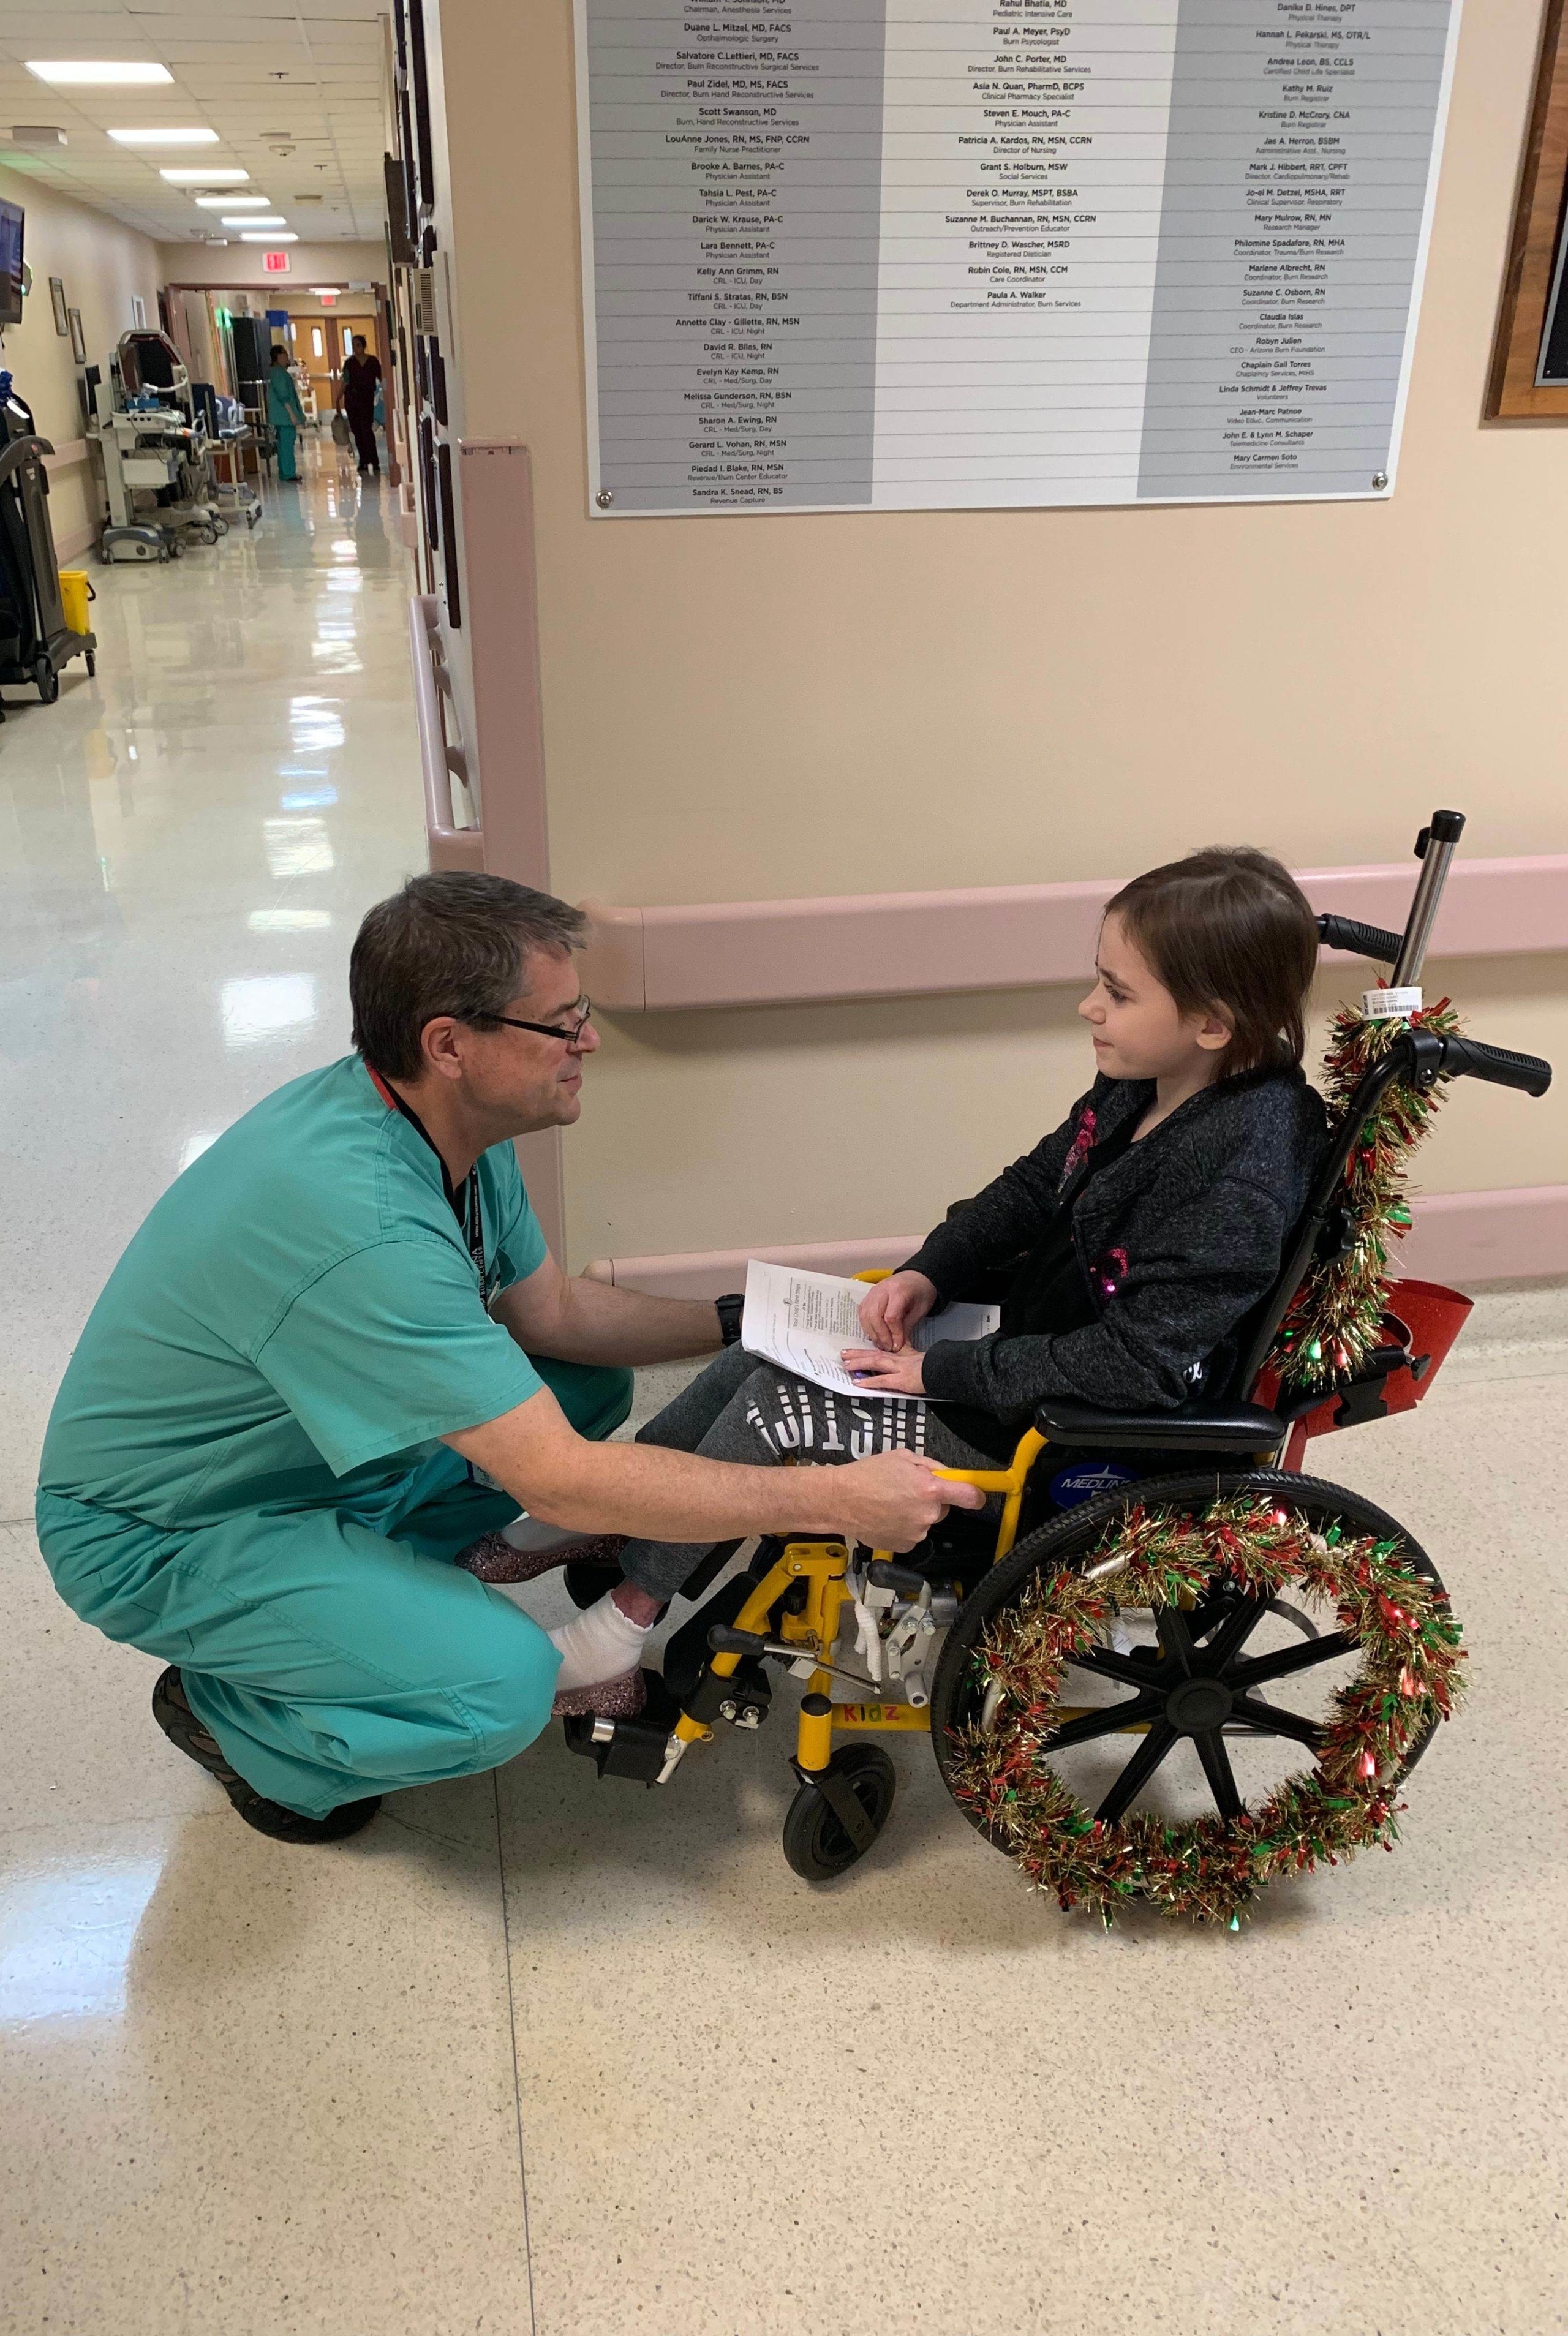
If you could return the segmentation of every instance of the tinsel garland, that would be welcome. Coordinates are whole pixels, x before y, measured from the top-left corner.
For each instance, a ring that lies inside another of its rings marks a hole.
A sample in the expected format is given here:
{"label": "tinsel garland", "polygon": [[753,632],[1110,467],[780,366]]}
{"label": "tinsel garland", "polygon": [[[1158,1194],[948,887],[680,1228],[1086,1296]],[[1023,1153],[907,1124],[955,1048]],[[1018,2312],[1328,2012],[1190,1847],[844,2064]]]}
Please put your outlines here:
{"label": "tinsel garland", "polygon": [[[1282,1321],[1269,1361],[1284,1384],[1309,1389],[1347,1378],[1378,1342],[1386,1299],[1389,1248],[1407,1232],[1412,1219],[1405,1190],[1407,1165],[1441,1100],[1441,1084],[1425,1092],[1398,1080],[1386,1093],[1367,1123],[1348,1163],[1345,1204],[1354,1229],[1354,1241],[1346,1255],[1313,1263]],[[1459,1021],[1446,998],[1404,1019],[1371,1020],[1346,1006],[1334,1016],[1323,1064],[1330,1117],[1341,1117],[1363,1076],[1407,1027],[1447,1037],[1459,1031]]]}
{"label": "tinsel garland", "polygon": [[[974,1653],[980,1686],[1001,1691],[993,1728],[956,1729],[949,1782],[961,1806],[1064,1910],[1083,1904],[1110,1925],[1117,1906],[1139,1898],[1168,1914],[1233,1926],[1259,1886],[1398,1838],[1393,1782],[1410,1749],[1437,1719],[1449,1717],[1462,1689],[1460,1633],[1445,1597],[1402,1560],[1397,1540],[1315,1532],[1299,1513],[1251,1494],[1216,1501],[1203,1515],[1135,1505],[1115,1523],[1090,1560],[1039,1576],[986,1630]],[[1342,1628],[1359,1640],[1363,1669],[1333,1696],[1315,1768],[1286,1781],[1261,1807],[1228,1820],[1215,1814],[1180,1823],[1137,1812],[1112,1824],[1096,1820],[1049,1765],[1066,1662],[1101,1640],[1120,1610],[1192,1601],[1220,1572],[1251,1592],[1274,1596],[1292,1585],[1333,1601]],[[1102,1558],[1116,1563],[1090,1578]]]}

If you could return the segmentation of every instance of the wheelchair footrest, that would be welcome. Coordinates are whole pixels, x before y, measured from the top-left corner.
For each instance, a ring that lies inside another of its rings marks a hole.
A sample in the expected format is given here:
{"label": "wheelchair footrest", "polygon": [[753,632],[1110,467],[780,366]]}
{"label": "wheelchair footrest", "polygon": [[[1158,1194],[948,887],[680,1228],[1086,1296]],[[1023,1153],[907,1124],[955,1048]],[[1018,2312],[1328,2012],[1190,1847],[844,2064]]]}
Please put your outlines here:
{"label": "wheelchair footrest", "polygon": [[564,1718],[563,1728],[568,1748],[593,1761],[599,1776],[621,1776],[650,1786],[657,1783],[667,1762],[670,1736],[680,1712],[657,1673],[643,1672],[648,1698],[644,1711],[634,1718],[611,1718],[583,1715]]}

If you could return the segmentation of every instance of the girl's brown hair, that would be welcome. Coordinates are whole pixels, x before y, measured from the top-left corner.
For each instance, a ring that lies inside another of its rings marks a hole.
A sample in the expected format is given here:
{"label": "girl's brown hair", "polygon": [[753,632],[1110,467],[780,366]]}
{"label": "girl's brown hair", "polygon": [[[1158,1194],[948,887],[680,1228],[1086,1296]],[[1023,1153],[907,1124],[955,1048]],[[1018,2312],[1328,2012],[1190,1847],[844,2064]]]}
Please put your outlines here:
{"label": "girl's brown hair", "polygon": [[1107,904],[1155,975],[1185,1013],[1205,1013],[1218,1005],[1233,1022],[1233,1037],[1220,1057],[1216,1077],[1300,1063],[1305,1043],[1305,1002],[1317,966],[1319,940],[1315,914],[1284,865],[1259,849],[1213,846],[1144,873],[1123,888]]}

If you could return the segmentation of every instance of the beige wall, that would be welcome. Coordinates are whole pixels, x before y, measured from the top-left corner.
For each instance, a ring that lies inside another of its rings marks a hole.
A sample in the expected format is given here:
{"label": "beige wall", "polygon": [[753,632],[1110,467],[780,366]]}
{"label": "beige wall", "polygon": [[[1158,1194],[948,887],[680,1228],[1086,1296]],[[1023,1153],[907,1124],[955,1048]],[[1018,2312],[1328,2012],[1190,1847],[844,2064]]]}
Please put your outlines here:
{"label": "beige wall", "polygon": [[[1436,802],[1467,809],[1476,853],[1563,851],[1562,753],[1568,725],[1560,550],[1568,516],[1568,436],[1477,422],[1539,28],[1539,0],[1495,0],[1466,18],[1397,494],[1386,504],[650,520],[593,525],[587,518],[570,0],[469,0],[445,15],[443,45],[465,433],[525,440],[533,449],[553,883],[566,895],[658,902],[1121,875],[1202,841],[1249,838],[1304,866],[1398,858]],[[1055,1120],[1088,1076],[1069,995],[1041,994],[627,1020],[609,1033],[566,1159],[571,1259],[885,1231],[922,1224]],[[1568,1108],[1467,1090],[1423,1163],[1430,1190],[1554,1182],[1568,1174]],[[1462,968],[1476,1033],[1568,1058],[1568,965],[1557,958]]]}
{"label": "beige wall", "polygon": [[[34,414],[39,433],[63,450],[82,442],[83,426],[71,341],[56,333],[49,286],[52,275],[63,278],[68,305],[81,309],[89,362],[102,365],[122,333],[132,326],[131,296],[141,296],[150,325],[158,325],[157,292],[161,280],[157,247],[143,235],[43,186],[32,178],[0,168],[0,195],[25,208],[24,248],[34,283],[20,325],[5,333],[4,361]],[[74,559],[97,535],[98,503],[94,475],[84,448],[76,462],[51,466],[51,513],[57,551],[62,560]]]}
{"label": "beige wall", "polygon": [[337,284],[385,282],[388,270],[384,243],[326,242],[289,246],[290,268],[286,277],[268,277],[263,268],[264,248],[231,240],[222,247],[190,242],[158,246],[162,281],[218,287],[256,287],[278,290],[277,306],[290,306],[292,287],[305,287],[314,283]]}

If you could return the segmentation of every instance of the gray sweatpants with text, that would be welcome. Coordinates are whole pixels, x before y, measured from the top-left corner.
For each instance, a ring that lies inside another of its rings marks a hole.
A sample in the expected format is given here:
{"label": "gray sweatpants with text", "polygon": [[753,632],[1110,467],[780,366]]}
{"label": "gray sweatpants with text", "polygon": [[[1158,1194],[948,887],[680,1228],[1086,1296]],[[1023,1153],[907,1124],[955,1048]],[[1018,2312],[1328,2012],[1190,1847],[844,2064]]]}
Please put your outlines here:
{"label": "gray sweatpants with text", "polygon": [[[944,1426],[940,1407],[909,1397],[849,1397],[823,1389],[735,1346],[727,1349],[638,1434],[637,1441],[726,1462],[765,1465],[795,1462],[835,1465],[903,1447],[925,1455],[940,1465],[994,1471],[998,1461],[964,1442]],[[626,1577],[660,1601],[672,1597],[707,1552],[707,1546],[631,1540],[619,1560]]]}

